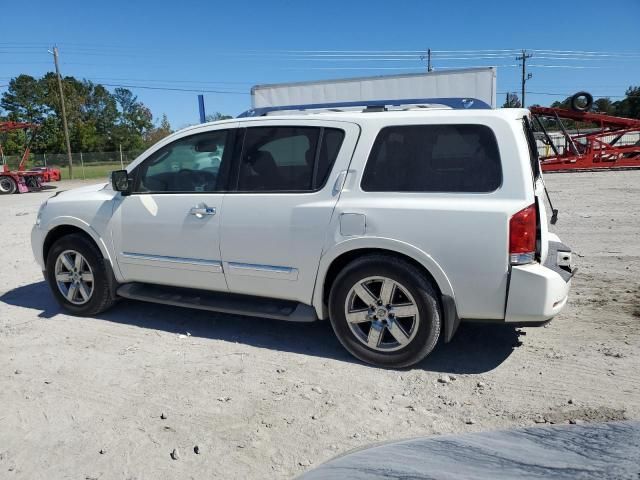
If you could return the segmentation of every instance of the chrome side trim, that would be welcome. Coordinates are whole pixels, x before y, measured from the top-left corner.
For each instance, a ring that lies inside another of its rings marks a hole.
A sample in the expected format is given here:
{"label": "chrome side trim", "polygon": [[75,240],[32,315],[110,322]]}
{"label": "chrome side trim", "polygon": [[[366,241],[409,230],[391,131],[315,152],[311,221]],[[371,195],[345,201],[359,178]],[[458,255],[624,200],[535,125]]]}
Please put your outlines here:
{"label": "chrome side trim", "polygon": [[298,269],[289,267],[242,263],[236,262],[225,262],[226,272],[231,275],[248,276],[252,276],[266,278],[293,280],[297,280],[298,276]]}
{"label": "chrome side trim", "polygon": [[[207,270],[223,273],[222,262],[215,260],[210,260],[190,258],[156,255],[152,255],[129,252],[121,252],[122,262],[129,263],[139,263],[135,260],[145,262],[172,263],[186,265],[190,265],[202,267],[208,267]],[[131,262],[132,259],[135,262]]]}

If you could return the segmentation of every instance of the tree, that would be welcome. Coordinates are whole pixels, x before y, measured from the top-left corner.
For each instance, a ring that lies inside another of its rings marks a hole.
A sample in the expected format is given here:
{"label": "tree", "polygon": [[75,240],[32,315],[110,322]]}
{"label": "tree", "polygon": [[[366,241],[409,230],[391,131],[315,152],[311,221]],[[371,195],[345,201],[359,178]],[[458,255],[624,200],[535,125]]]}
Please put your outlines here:
{"label": "tree", "polygon": [[[154,130],[151,111],[130,91],[121,87],[112,93],[103,86],[87,80],[79,80],[69,75],[62,80],[72,151],[113,151],[118,149],[121,143],[123,149],[140,149],[146,145],[148,132]],[[26,75],[20,75],[10,80],[8,88],[0,97],[0,114],[4,114],[3,119],[36,123],[40,125],[31,144],[32,150],[36,152],[59,153],[65,151],[62,129],[61,107],[56,74],[49,72],[39,79]],[[25,142],[24,134],[21,130],[3,135],[2,144],[6,155],[19,153]],[[159,129],[164,135],[171,130],[167,121],[161,123]]]}
{"label": "tree", "polygon": [[521,108],[522,104],[517,94],[515,93],[507,93],[506,96],[506,100],[502,107],[505,108]]}
{"label": "tree", "polygon": [[609,115],[614,115],[616,109],[612,101],[608,98],[599,98],[594,101],[594,108],[597,112]]}
{"label": "tree", "polygon": [[221,120],[232,119],[233,117],[229,115],[223,114],[219,112],[215,112],[215,113],[207,115],[206,117],[206,121],[209,122],[219,121]]}
{"label": "tree", "polygon": [[152,119],[152,115],[149,109],[136,99],[138,98],[129,90],[125,88],[116,88],[114,92],[114,97],[118,105],[120,114],[118,122],[114,130],[114,142],[120,145],[126,150],[137,150],[144,147],[144,133],[153,127]]}
{"label": "tree", "polygon": [[[35,148],[41,147],[39,139],[43,138],[44,123],[51,112],[49,107],[44,100],[45,92],[41,83],[33,77],[28,75],[20,75],[10,80],[8,88],[0,100],[0,107],[7,113],[6,120],[41,124],[43,128],[38,129],[37,134],[31,146]],[[23,131],[12,131],[3,135],[0,141],[2,143],[4,152],[9,155],[21,154],[27,139]]]}
{"label": "tree", "polygon": [[33,77],[28,75],[21,75],[10,80],[8,90],[1,96],[0,105],[8,114],[8,118],[13,121],[32,122],[41,122],[49,112],[49,107],[43,102],[45,93],[40,82]]}
{"label": "tree", "polygon": [[630,86],[625,93],[626,97],[622,100],[614,104],[616,107],[616,114],[623,117],[634,118],[640,118],[640,86]]}
{"label": "tree", "polygon": [[145,142],[146,146],[150,146],[156,143],[172,133],[172,130],[166,114],[163,114],[159,126],[148,130],[145,135]]}

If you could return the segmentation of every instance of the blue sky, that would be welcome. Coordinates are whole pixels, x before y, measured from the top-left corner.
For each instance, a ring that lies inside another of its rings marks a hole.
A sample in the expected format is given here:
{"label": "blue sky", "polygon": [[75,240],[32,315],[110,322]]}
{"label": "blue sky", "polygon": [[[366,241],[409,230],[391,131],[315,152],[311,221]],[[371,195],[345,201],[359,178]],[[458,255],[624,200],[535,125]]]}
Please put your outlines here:
{"label": "blue sky", "polygon": [[[197,93],[155,88],[203,90],[208,113],[215,111],[236,115],[250,106],[249,88],[255,84],[424,71],[425,65],[418,51],[433,48],[435,69],[497,64],[499,103],[507,91],[519,91],[519,74],[514,53],[500,50],[527,48],[540,51],[529,61],[533,77],[528,83],[527,103],[548,104],[578,90],[587,90],[598,96],[622,96],[629,85],[640,85],[640,45],[637,20],[640,16],[640,0],[515,2],[511,1],[438,1],[324,0],[320,2],[298,0],[170,1],[112,0],[105,2],[55,0],[24,3],[4,1],[1,9],[0,60],[0,85],[6,85],[11,77],[24,73],[40,76],[53,67],[46,46],[59,45],[62,73],[111,85],[128,85],[152,111],[156,120],[165,112],[175,129],[198,121]],[[340,51],[358,51],[344,58]]]}

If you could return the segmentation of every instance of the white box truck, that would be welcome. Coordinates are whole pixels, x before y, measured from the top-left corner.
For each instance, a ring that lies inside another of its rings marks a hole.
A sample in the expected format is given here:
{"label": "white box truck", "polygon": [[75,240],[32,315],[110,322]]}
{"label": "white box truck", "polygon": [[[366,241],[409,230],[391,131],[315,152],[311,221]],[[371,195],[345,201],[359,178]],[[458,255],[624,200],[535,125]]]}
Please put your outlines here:
{"label": "white box truck", "polygon": [[303,105],[307,110],[314,105],[325,106],[336,104],[344,105],[350,103],[361,106],[366,102],[402,100],[404,105],[418,99],[423,104],[425,99],[474,99],[496,109],[496,67],[486,67],[421,73],[379,76],[265,85],[256,85],[251,89],[252,107],[256,113],[263,109],[290,107],[294,109]]}

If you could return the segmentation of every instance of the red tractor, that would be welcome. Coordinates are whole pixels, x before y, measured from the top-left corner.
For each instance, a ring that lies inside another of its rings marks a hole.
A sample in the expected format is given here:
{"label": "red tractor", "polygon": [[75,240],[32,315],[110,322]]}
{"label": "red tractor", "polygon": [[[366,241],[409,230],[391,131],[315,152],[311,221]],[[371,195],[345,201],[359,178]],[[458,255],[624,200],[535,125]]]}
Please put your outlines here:
{"label": "red tractor", "polygon": [[[24,193],[41,189],[42,183],[54,180],[60,180],[61,173],[59,169],[44,167],[40,167],[29,170],[25,170],[26,161],[28,160],[30,151],[29,142],[28,142],[17,170],[11,171],[7,163],[0,144],[0,156],[2,159],[2,168],[0,171],[0,194]],[[0,122],[0,133],[16,130],[34,130],[39,127],[37,124],[22,122],[10,122]]]}

